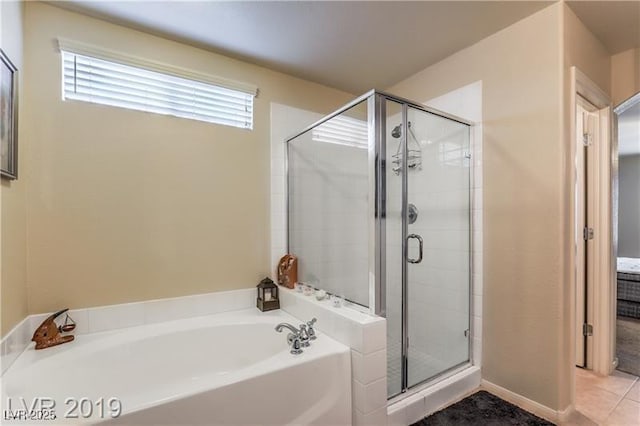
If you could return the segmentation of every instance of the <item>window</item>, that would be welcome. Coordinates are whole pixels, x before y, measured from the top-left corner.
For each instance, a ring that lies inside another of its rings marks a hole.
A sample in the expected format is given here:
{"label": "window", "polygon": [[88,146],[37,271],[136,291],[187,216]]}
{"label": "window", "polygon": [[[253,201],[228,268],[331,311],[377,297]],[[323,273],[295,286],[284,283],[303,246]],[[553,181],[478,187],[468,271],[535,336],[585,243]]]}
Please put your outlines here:
{"label": "window", "polygon": [[316,141],[343,145],[360,148],[368,149],[368,131],[367,122],[345,116],[339,115],[328,120],[312,130],[312,139]]}
{"label": "window", "polygon": [[206,82],[148,69],[72,52],[62,49],[63,77],[63,100],[70,99],[197,120],[247,129],[253,129],[253,102],[256,91],[241,91]]}

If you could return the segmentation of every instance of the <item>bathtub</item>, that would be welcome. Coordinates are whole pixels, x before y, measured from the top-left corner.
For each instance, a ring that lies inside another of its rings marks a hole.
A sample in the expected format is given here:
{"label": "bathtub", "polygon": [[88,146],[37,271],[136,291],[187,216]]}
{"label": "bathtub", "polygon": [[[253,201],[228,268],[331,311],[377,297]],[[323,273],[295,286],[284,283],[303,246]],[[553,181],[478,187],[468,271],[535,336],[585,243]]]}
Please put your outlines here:
{"label": "bathtub", "polygon": [[[2,377],[3,407],[6,422],[7,408],[13,414],[26,405],[36,409],[32,414],[43,418],[55,414],[54,424],[62,423],[256,425],[312,424],[323,425],[351,424],[351,372],[349,348],[321,333],[301,355],[290,355],[285,333],[275,333],[274,326],[281,321],[299,325],[300,321],[281,311],[264,313],[251,309],[76,336],[76,341],[36,352],[32,343]],[[11,424],[26,424],[25,420],[14,420]],[[37,423],[46,424],[46,419]]]}

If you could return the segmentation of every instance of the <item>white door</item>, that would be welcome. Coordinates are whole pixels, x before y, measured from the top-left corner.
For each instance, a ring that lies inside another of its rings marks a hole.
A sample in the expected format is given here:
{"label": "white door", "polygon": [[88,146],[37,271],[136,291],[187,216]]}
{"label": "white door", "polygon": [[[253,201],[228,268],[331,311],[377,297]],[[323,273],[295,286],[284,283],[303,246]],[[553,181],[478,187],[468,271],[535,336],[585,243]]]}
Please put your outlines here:
{"label": "white door", "polygon": [[576,366],[587,368],[591,368],[592,358],[593,309],[594,275],[594,267],[597,260],[593,257],[595,226],[594,214],[596,206],[595,192],[596,184],[594,171],[597,164],[597,149],[599,130],[599,117],[597,108],[581,97],[578,97],[576,116],[576,222],[576,320],[575,340],[576,344]]}

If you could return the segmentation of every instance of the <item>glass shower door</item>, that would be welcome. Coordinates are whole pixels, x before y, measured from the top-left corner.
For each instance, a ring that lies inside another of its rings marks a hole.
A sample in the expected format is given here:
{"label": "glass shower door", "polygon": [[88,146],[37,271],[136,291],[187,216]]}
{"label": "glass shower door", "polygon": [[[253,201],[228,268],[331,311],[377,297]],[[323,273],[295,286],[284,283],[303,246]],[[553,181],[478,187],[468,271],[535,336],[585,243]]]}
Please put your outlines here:
{"label": "glass shower door", "polygon": [[406,386],[410,387],[425,381],[469,360],[470,248],[470,138],[468,125],[409,106],[406,115],[408,122],[405,142],[406,198],[405,215],[406,273]]}

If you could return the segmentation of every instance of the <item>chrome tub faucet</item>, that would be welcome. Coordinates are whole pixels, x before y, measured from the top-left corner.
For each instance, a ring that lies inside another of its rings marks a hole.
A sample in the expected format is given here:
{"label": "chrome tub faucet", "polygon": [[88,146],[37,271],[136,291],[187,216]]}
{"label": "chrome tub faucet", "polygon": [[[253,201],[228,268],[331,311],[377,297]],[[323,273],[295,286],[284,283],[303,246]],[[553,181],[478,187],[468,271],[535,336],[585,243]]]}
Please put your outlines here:
{"label": "chrome tub faucet", "polygon": [[291,332],[287,334],[287,341],[291,349],[291,354],[297,355],[303,352],[303,347],[310,347],[310,341],[317,339],[317,338],[314,326],[318,319],[314,318],[303,324],[301,324],[299,329],[288,323],[281,323],[276,325],[275,329],[277,332],[281,332],[286,328]]}
{"label": "chrome tub faucet", "polygon": [[275,330],[280,333],[285,328],[291,331],[287,335],[287,341],[290,347],[290,354],[297,355],[303,353],[302,347],[302,343],[301,332],[296,328],[290,324],[286,323],[281,323],[275,326]]}

